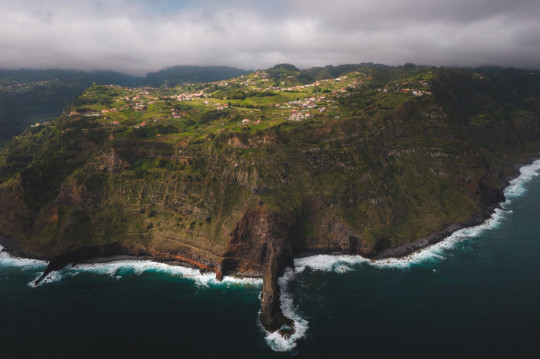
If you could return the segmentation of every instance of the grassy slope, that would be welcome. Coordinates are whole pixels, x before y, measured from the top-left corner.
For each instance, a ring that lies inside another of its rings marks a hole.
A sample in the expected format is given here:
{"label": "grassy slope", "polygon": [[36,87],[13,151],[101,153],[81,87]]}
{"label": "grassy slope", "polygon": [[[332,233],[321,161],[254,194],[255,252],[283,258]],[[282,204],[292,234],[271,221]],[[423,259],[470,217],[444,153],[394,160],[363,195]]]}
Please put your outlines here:
{"label": "grassy slope", "polygon": [[44,122],[51,121],[59,116],[64,108],[72,99],[80,94],[93,83],[102,84],[114,84],[126,86],[134,86],[138,84],[152,85],[158,87],[166,82],[170,85],[177,83],[211,81],[216,79],[231,78],[245,73],[245,71],[232,68],[220,67],[192,67],[186,66],[173,68],[148,75],[144,78],[139,78],[114,72],[104,71],[87,72],[63,70],[0,70],[0,148],[13,136],[19,134],[28,126],[37,122]]}

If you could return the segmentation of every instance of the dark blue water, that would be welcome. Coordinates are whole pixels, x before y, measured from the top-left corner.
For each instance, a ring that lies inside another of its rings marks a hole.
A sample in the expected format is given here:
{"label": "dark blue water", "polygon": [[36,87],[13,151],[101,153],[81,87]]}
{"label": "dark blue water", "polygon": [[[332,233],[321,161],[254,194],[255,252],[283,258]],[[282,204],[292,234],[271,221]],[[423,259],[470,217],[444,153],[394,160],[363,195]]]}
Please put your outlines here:
{"label": "dark blue water", "polygon": [[506,207],[509,211],[500,213],[491,225],[457,235],[445,244],[406,261],[372,264],[357,258],[314,258],[298,262],[299,271],[288,283],[287,291],[294,302],[294,316],[308,322],[306,334],[290,346],[297,345],[286,353],[272,350],[257,322],[260,284],[248,282],[215,283],[207,278],[189,278],[193,273],[150,264],[112,265],[66,270],[51,278],[51,282],[34,288],[28,285],[43,269],[43,265],[10,261],[4,257],[0,258],[0,316],[0,358],[40,357],[73,358],[113,357],[118,358],[160,357],[199,358],[332,358],[336,357],[423,358],[529,358],[538,356],[536,347],[540,334],[540,177],[535,177],[516,190]]}

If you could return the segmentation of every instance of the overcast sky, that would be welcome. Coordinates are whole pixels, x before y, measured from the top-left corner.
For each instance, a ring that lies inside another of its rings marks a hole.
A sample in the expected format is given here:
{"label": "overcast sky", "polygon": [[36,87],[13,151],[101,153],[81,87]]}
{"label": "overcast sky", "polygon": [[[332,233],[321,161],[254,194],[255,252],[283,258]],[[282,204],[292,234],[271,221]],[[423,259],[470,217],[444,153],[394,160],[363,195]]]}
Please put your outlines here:
{"label": "overcast sky", "polygon": [[489,64],[540,69],[540,0],[264,0],[260,1],[234,0],[17,0],[0,0],[0,68],[57,68],[114,70],[139,75],[176,65],[226,65],[248,69],[265,68],[278,63],[288,62],[303,67],[369,62],[397,65],[409,62],[420,64],[470,66]]}

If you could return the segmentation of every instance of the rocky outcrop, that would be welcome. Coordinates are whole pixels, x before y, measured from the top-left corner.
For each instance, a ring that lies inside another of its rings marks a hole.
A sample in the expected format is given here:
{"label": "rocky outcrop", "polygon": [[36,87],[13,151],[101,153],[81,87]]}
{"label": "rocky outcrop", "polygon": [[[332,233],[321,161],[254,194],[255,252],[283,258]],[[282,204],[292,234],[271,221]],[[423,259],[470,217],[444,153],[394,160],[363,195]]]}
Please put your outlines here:
{"label": "rocky outcrop", "polygon": [[61,269],[70,264],[75,264],[81,261],[94,258],[103,257],[110,257],[118,255],[139,255],[141,254],[127,249],[118,244],[112,244],[112,245],[93,247],[84,247],[74,251],[67,252],[51,258],[43,274],[35,281],[35,285],[40,284],[43,279],[50,273]]}
{"label": "rocky outcrop", "polygon": [[293,320],[284,316],[281,307],[281,292],[278,280],[279,277],[282,276],[285,268],[291,265],[292,258],[287,251],[274,251],[273,249],[268,258],[265,275],[263,281],[263,286],[261,296],[261,307],[260,320],[265,329],[271,332],[278,330],[285,336],[293,334],[295,329]]}
{"label": "rocky outcrop", "polygon": [[290,238],[291,228],[286,219],[279,214],[271,213],[263,204],[247,210],[232,233],[229,247],[218,264],[218,257],[210,253],[206,254],[196,250],[187,248],[173,253],[162,251],[146,245],[141,245],[132,247],[115,243],[108,245],[81,248],[50,257],[50,261],[42,276],[34,283],[39,284],[50,272],[59,270],[69,264],[74,264],[94,258],[111,257],[122,255],[152,258],[159,261],[180,263],[204,271],[212,271],[216,273],[216,278],[220,280],[224,274],[237,274],[263,277],[263,284],[261,296],[261,306],[260,321],[267,330],[272,332],[277,330],[285,336],[291,335],[294,331],[294,322],[283,314],[281,307],[281,295],[278,280],[288,266],[294,268],[293,252]]}
{"label": "rocky outcrop", "polygon": [[215,272],[217,278],[222,278],[221,270],[209,261],[192,254],[187,254],[184,256],[158,251],[152,248],[140,247],[132,248],[120,245],[119,243],[115,243],[108,245],[81,248],[58,255],[51,258],[43,274],[36,280],[35,285],[39,284],[50,272],[59,270],[70,264],[76,264],[85,261],[97,258],[108,258],[120,256],[127,256],[139,258],[145,257],[154,259],[158,261],[171,263],[173,262],[198,269],[202,271],[211,271]]}
{"label": "rocky outcrop", "polygon": [[108,152],[104,152],[100,154],[89,164],[90,168],[91,168],[100,172],[109,173],[117,173],[129,167],[129,162],[125,161],[112,149]]}
{"label": "rocky outcrop", "polygon": [[[281,215],[271,213],[262,205],[247,211],[233,232],[230,247],[227,252],[228,260],[226,268],[227,272],[245,269],[246,264],[242,266],[242,262],[251,265],[250,269],[257,268],[264,274],[261,298],[261,306],[260,321],[267,330],[272,331],[280,330],[285,325],[294,329],[293,321],[283,315],[281,308],[280,289],[278,282],[278,278],[283,275],[285,268],[290,267],[294,268],[293,253],[290,238],[290,227]],[[241,262],[235,262],[232,267],[233,258],[242,258]]]}

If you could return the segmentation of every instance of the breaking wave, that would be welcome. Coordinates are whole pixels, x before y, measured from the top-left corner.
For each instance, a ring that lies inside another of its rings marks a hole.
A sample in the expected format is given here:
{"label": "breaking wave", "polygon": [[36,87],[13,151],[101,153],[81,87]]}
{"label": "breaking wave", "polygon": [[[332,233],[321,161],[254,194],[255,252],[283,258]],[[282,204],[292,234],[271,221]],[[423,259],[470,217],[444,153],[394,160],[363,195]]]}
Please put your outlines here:
{"label": "breaking wave", "polygon": [[288,338],[286,338],[277,332],[266,332],[266,341],[272,350],[280,352],[290,351],[297,346],[297,341],[305,336],[308,329],[308,321],[300,317],[300,316],[297,312],[297,306],[294,304],[293,295],[288,292],[288,285],[291,280],[293,280],[295,273],[291,268],[287,268],[283,276],[278,279],[280,290],[281,309],[284,315],[294,321],[295,333]]}
{"label": "breaking wave", "polygon": [[41,284],[36,284],[36,281],[42,276],[44,272],[38,272],[34,279],[30,282],[29,281],[28,286],[34,288],[38,286],[46,284],[60,281],[64,276],[61,271],[53,271],[48,274],[44,277],[40,283]]}
{"label": "breaking wave", "polygon": [[[356,255],[318,255],[294,259],[295,271],[289,268],[279,280],[281,291],[281,308],[284,314],[294,321],[296,332],[289,338],[285,338],[277,332],[272,333],[266,332],[266,341],[273,350],[281,352],[289,351],[297,346],[297,341],[306,335],[308,328],[308,322],[299,315],[292,296],[288,291],[288,285],[296,275],[308,269],[318,271],[341,273],[345,273],[353,270],[360,265],[367,265],[380,268],[387,268],[408,269],[411,265],[429,261],[440,261],[446,259],[446,253],[454,248],[460,242],[467,239],[477,237],[485,231],[496,228],[511,210],[505,210],[514,198],[522,196],[527,190],[525,184],[535,177],[539,175],[540,165],[540,159],[531,164],[520,168],[520,176],[510,181],[504,192],[507,201],[501,204],[502,209],[496,209],[490,218],[480,225],[458,230],[439,243],[430,246],[402,258],[393,258],[372,260]],[[198,270],[180,266],[161,263],[148,260],[124,260],[106,263],[84,264],[67,267],[59,271],[50,273],[43,279],[42,284],[57,282],[68,276],[75,276],[83,272],[88,272],[113,277],[120,280],[125,274],[133,274],[140,275],[146,272],[156,272],[193,280],[196,285],[206,286],[213,285],[238,286],[259,286],[263,283],[260,278],[242,279],[231,277],[225,277],[222,282],[216,281],[214,273],[202,273]],[[6,253],[0,245],[0,266],[8,266],[39,269],[44,267],[48,264],[44,261],[13,257]],[[40,272],[28,286],[34,286],[35,281],[44,273]]]}
{"label": "breaking wave", "polygon": [[381,268],[395,268],[406,269],[411,267],[411,265],[429,261],[437,261],[446,259],[446,252],[453,249],[462,241],[468,239],[477,237],[486,231],[497,228],[501,222],[511,210],[506,209],[513,199],[524,195],[527,191],[525,184],[540,174],[540,160],[536,160],[532,164],[521,167],[519,176],[510,181],[504,192],[506,199],[501,205],[502,209],[497,208],[491,216],[482,224],[475,226],[461,229],[456,231],[439,243],[429,246],[402,258],[391,258],[375,260],[371,260],[357,255],[318,255],[295,259],[295,267],[298,272],[302,272],[307,268],[317,271],[344,273],[352,270],[360,264],[364,264]]}
{"label": "breaking wave", "polygon": [[23,258],[12,256],[7,253],[4,249],[4,247],[0,246],[0,266],[9,267],[20,267],[23,269],[27,269],[45,267],[47,264],[47,262],[39,260]]}
{"label": "breaking wave", "polygon": [[496,228],[504,217],[508,212],[500,209],[496,209],[492,216],[483,223],[477,226],[462,229],[458,230],[442,241],[401,258],[389,258],[373,260],[357,255],[318,255],[295,259],[295,267],[298,272],[302,272],[308,268],[315,271],[319,271],[341,273],[345,273],[354,270],[358,265],[363,264],[375,267],[382,268],[409,269],[412,265],[430,261],[435,261],[446,260],[446,252],[453,249],[462,241],[471,238],[477,237],[485,231]]}
{"label": "breaking wave", "polygon": [[442,241],[401,258],[392,258],[372,260],[356,255],[318,255],[294,259],[295,272],[290,269],[279,280],[281,291],[281,307],[284,314],[294,320],[297,331],[294,335],[287,339],[283,337],[277,332],[267,333],[266,340],[269,346],[276,351],[289,351],[296,347],[297,340],[305,336],[308,328],[308,322],[299,316],[293,303],[293,297],[287,290],[288,284],[294,277],[296,273],[301,273],[307,269],[315,271],[342,273],[350,272],[360,265],[367,265],[379,268],[408,269],[412,265],[428,261],[437,261],[446,260],[446,253],[456,247],[461,241],[477,237],[486,231],[497,228],[506,215],[510,210],[505,209],[510,204],[512,199],[523,195],[527,191],[525,184],[535,177],[539,175],[540,165],[540,159],[531,164],[520,168],[520,176],[510,181],[504,192],[507,201],[501,204],[502,209],[497,208],[491,216],[483,224],[458,230],[453,233]]}
{"label": "breaking wave", "polygon": [[535,177],[539,175],[540,165],[540,160],[535,160],[532,164],[524,166],[520,168],[520,175],[516,178],[510,181],[508,186],[505,188],[504,193],[507,200],[501,205],[506,205],[510,203],[512,199],[521,196],[526,193],[526,189],[524,185],[528,182]]}
{"label": "breaking wave", "polygon": [[[121,279],[126,275],[132,274],[141,275],[148,272],[161,273],[177,277],[193,280],[196,285],[205,286],[215,285],[216,286],[258,286],[262,285],[262,279],[258,278],[240,278],[225,276],[221,282],[216,280],[213,272],[202,273],[197,269],[151,261],[152,260],[120,260],[103,263],[96,263],[80,264],[73,266],[68,266],[59,271],[55,271],[50,273],[41,281],[40,285],[56,282],[68,276],[72,277],[84,272],[108,276],[112,278]],[[29,286],[35,287],[35,282],[43,273],[42,271],[32,282],[28,283]]]}

